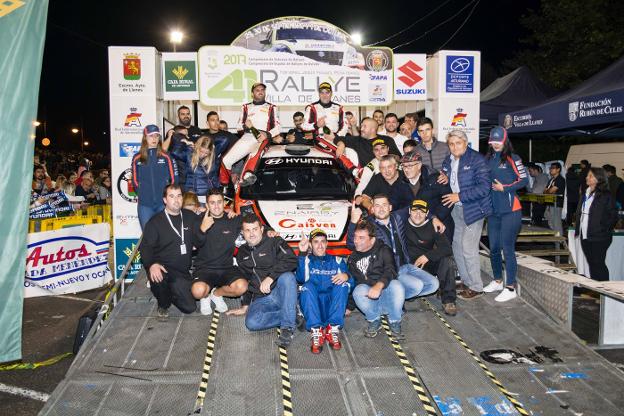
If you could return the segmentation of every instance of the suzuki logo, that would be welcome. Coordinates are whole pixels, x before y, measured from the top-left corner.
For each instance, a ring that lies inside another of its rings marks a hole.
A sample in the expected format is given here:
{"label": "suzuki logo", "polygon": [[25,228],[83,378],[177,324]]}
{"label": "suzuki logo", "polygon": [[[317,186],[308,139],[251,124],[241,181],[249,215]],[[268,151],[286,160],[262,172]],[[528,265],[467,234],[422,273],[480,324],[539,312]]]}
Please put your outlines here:
{"label": "suzuki logo", "polygon": [[408,86],[411,87],[423,79],[418,73],[424,69],[419,66],[411,60],[406,63],[398,68],[404,75],[397,78]]}

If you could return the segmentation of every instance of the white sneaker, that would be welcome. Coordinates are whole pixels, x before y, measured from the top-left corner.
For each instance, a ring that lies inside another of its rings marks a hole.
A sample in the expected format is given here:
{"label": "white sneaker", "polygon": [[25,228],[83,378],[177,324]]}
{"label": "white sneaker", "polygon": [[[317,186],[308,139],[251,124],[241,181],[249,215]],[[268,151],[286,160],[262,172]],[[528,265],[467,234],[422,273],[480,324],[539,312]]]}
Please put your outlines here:
{"label": "white sneaker", "polygon": [[517,297],[517,293],[516,290],[512,290],[507,288],[501,292],[497,297],[496,295],[495,301],[500,302],[504,302],[508,301]]}
{"label": "white sneaker", "polygon": [[210,294],[209,298],[215,305],[215,310],[219,312],[219,313],[223,313],[227,311],[228,307],[224,300],[222,296],[216,296],[214,293],[216,288],[213,288]]}
{"label": "white sneaker", "polygon": [[492,280],[488,285],[483,288],[483,292],[487,293],[491,293],[497,291],[502,291],[504,288],[503,282],[497,282],[496,280]]}
{"label": "white sneaker", "polygon": [[203,315],[208,315],[212,314],[211,301],[210,297],[208,297],[200,299],[200,313]]}

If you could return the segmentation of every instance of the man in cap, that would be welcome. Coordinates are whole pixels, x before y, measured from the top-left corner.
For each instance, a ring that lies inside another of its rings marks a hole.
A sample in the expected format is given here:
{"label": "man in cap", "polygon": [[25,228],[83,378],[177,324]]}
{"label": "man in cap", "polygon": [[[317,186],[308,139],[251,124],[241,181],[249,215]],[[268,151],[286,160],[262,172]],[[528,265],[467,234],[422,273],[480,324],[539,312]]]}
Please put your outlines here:
{"label": "man in cap", "polygon": [[443,309],[446,314],[453,316],[457,314],[455,280],[455,268],[452,256],[453,254],[450,243],[446,237],[436,231],[429,217],[429,204],[423,200],[417,199],[412,202],[409,218],[405,228],[407,250],[411,267],[417,267],[438,278]]}
{"label": "man in cap", "polygon": [[[241,137],[230,149],[224,156],[222,160],[222,168],[220,178],[222,184],[227,185],[229,182],[229,174],[233,164],[253,153],[257,150],[259,144],[268,139],[276,138],[280,138],[280,124],[277,115],[277,107],[274,105],[265,101],[266,91],[266,85],[260,82],[253,84],[251,89],[253,97],[253,101],[249,103],[243,104],[238,124],[238,129],[239,133],[243,133]],[[256,130],[258,133],[258,138],[253,135]]]}
{"label": "man in cap", "polygon": [[343,106],[332,101],[332,86],[327,82],[322,82],[319,86],[318,90],[319,96],[319,100],[307,106],[305,112],[304,122],[301,128],[307,132],[311,132],[315,138],[324,136],[324,127],[328,127],[333,134],[339,136],[345,136],[348,131],[348,125],[345,121]]}
{"label": "man in cap", "polygon": [[361,169],[359,182],[354,195],[356,199],[356,204],[360,204],[364,190],[367,186],[374,175],[379,173],[379,163],[382,157],[389,154],[389,148],[384,140],[377,139],[372,142],[373,147],[373,151],[375,158],[372,160]]}
{"label": "man in cap", "polygon": [[340,350],[339,330],[343,326],[348,296],[352,286],[353,282],[348,273],[347,264],[340,258],[326,253],[328,243],[326,231],[316,228],[310,234],[308,239],[303,233],[299,245],[298,267],[295,275],[299,284],[303,284],[300,295],[300,303],[306,322],[306,329],[311,332],[311,352],[318,355],[321,351],[325,340],[335,350]]}

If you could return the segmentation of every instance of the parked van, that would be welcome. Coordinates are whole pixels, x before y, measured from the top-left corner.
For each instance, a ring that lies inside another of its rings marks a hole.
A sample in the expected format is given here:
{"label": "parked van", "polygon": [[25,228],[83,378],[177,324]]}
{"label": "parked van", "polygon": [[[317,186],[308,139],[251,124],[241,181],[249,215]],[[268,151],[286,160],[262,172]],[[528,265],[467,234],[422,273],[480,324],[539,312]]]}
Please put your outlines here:
{"label": "parked van", "polygon": [[616,167],[617,176],[623,177],[622,169],[624,169],[624,141],[622,142],[616,142],[600,143],[576,145],[571,146],[568,153],[565,164],[569,166],[573,164],[577,164],[584,159],[588,160],[592,166],[601,167],[606,164],[610,164]]}

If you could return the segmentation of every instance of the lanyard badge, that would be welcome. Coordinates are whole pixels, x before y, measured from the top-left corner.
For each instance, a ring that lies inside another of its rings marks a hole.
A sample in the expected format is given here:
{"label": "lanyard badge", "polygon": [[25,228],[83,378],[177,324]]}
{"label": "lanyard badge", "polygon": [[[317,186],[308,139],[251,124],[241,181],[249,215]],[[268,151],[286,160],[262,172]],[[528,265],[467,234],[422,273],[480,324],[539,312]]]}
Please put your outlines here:
{"label": "lanyard badge", "polygon": [[181,238],[181,242],[180,249],[181,255],[185,255],[187,252],[186,246],[184,240],[184,227],[183,216],[182,212],[180,212],[181,220],[181,227],[180,232],[177,231],[173,225],[168,213],[167,213],[165,209],[165,214],[171,227],[176,234]]}

